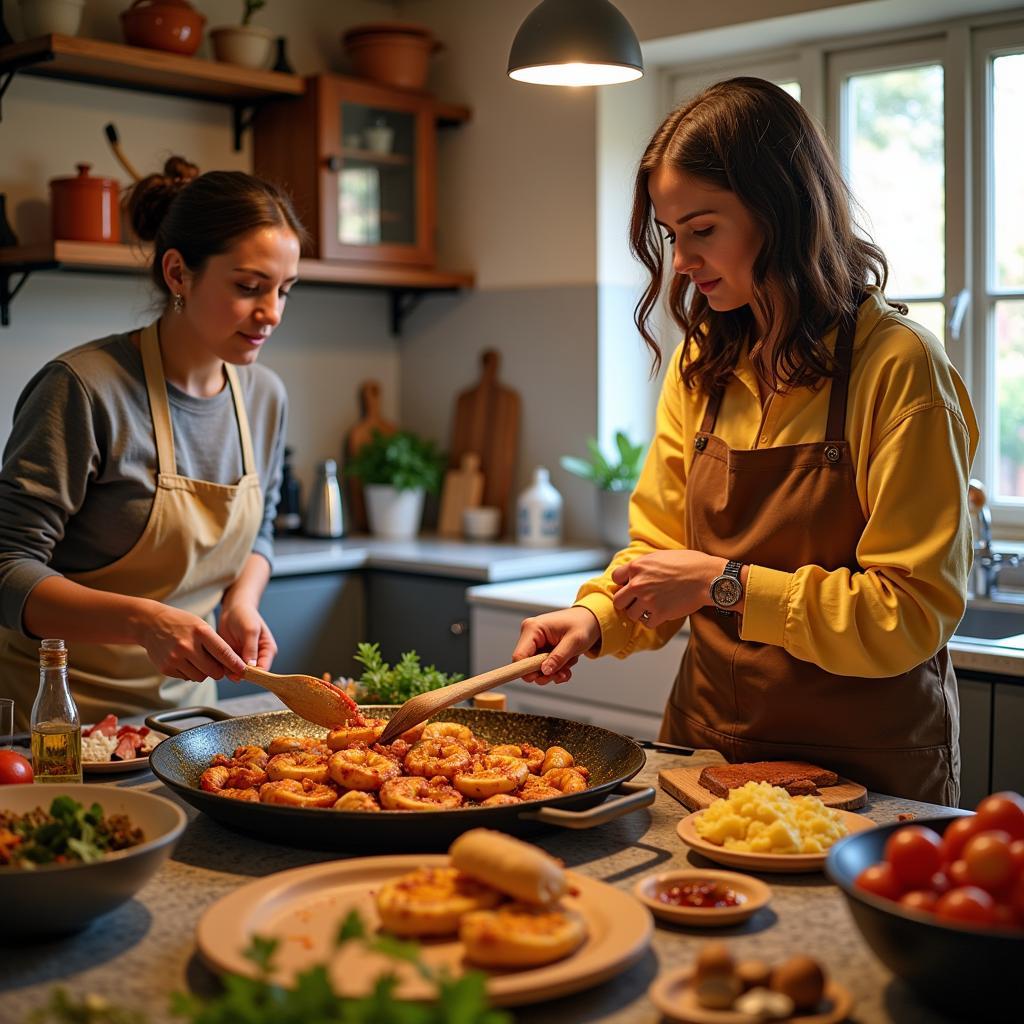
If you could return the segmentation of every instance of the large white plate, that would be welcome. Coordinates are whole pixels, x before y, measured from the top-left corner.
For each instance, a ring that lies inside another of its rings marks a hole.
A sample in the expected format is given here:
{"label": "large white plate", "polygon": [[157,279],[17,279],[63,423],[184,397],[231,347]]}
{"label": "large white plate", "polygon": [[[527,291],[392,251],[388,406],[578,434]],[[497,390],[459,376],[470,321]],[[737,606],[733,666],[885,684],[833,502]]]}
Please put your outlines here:
{"label": "large white plate", "polygon": [[[677,826],[677,835],[690,847],[709,859],[725,865],[756,871],[787,873],[811,872],[823,869],[827,856],[827,851],[819,854],[764,854],[726,849],[705,839],[696,832],[695,821],[706,812],[701,810],[682,818]],[[876,823],[866,816],[843,810],[836,810],[849,834],[877,827]]]}
{"label": "large white plate", "polygon": [[[372,857],[338,861],[280,872],[246,885],[219,900],[206,911],[197,926],[197,945],[203,960],[214,970],[254,976],[257,968],[241,954],[255,935],[279,938],[273,979],[287,987],[298,973],[318,963],[328,963],[332,985],[337,993],[352,996],[367,994],[380,974],[392,970],[400,977],[398,995],[408,999],[430,999],[433,989],[412,968],[350,942],[337,951],[332,944],[340,924],[350,910],[357,909],[369,929],[380,927],[373,894],[386,881],[418,868],[448,865],[448,856],[419,854]],[[588,940],[570,957],[545,966],[514,971],[488,971],[487,993],[495,1005],[518,1005],[550,999],[591,987],[615,976],[638,960],[649,946],[654,925],[649,910],[630,895],[607,884],[570,872],[571,895],[564,902],[582,915],[588,927]],[[457,976],[468,968],[461,943],[455,938],[422,943],[422,959],[433,968],[444,967]]]}

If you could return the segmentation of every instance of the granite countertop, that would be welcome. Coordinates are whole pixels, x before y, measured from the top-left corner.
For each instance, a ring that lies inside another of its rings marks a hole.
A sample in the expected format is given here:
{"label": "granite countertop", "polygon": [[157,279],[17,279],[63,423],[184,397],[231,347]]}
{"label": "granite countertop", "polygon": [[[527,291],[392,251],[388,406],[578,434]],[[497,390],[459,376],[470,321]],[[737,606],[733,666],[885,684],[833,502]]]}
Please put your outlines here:
{"label": "granite countertop", "polygon": [[598,571],[607,563],[610,551],[601,545],[581,546],[565,545],[549,548],[528,547],[509,542],[474,542],[423,534],[406,542],[359,535],[338,540],[322,540],[298,537],[275,538],[274,577],[365,568],[382,569],[466,579],[475,582],[491,582],[552,575],[585,570]]}
{"label": "granite countertop", "polygon": [[[567,607],[571,605],[580,586],[594,576],[595,572],[574,572],[558,576],[474,586],[467,590],[467,600],[471,606],[508,609],[523,615],[535,614]],[[954,668],[1011,677],[1024,683],[1024,634],[996,640],[985,640],[954,636],[948,644]],[[1003,602],[978,602],[977,606],[1004,608],[1010,610],[1021,610],[1023,606],[1019,601]]]}
{"label": "granite countertop", "polygon": [[[5,1024],[22,1024],[29,1012],[42,1006],[57,983],[79,998],[94,992],[123,1007],[145,1010],[151,1024],[171,1024],[167,998],[175,990],[207,995],[215,991],[215,979],[199,961],[193,939],[197,920],[213,902],[252,880],[277,871],[330,860],[340,855],[278,846],[229,831],[187,806],[190,822],[170,860],[134,898],[75,937],[43,943],[29,943],[4,949],[0,982],[0,1016]],[[742,925],[714,931],[714,937],[726,940],[739,956],[776,961],[801,950],[820,957],[831,974],[850,989],[855,998],[854,1019],[862,1023],[926,1024],[946,1019],[923,1006],[869,951],[852,921],[841,893],[820,874],[761,876],[772,888],[772,903]],[[688,851],[674,831],[685,810],[660,789],[654,805],[587,832],[551,830],[533,840],[578,872],[628,891],[641,876],[673,867],[714,866]],[[594,989],[513,1011],[520,1024],[562,1024],[586,1021],[610,1024],[656,1024],[661,1018],[645,994],[658,973],[692,962],[710,932],[658,923],[650,950],[633,967]],[[946,808],[872,794],[864,812],[880,823],[893,822],[901,812],[923,816],[951,812]],[[638,780],[655,785],[659,769],[687,764],[687,757],[651,751]],[[223,702],[230,711],[242,714],[281,706],[268,694]],[[150,773],[138,773],[116,783],[141,787],[174,798]]]}

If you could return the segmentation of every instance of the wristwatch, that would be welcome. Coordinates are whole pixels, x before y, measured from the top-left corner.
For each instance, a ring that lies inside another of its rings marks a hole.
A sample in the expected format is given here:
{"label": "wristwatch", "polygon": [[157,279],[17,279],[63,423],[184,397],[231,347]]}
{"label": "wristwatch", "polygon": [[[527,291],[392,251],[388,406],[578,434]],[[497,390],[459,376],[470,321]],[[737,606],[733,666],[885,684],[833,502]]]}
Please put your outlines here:
{"label": "wristwatch", "polygon": [[743,586],[740,580],[740,574],[742,567],[742,563],[735,561],[728,561],[722,573],[711,582],[709,590],[711,599],[718,610],[724,614],[732,614],[731,607],[738,603],[743,595]]}

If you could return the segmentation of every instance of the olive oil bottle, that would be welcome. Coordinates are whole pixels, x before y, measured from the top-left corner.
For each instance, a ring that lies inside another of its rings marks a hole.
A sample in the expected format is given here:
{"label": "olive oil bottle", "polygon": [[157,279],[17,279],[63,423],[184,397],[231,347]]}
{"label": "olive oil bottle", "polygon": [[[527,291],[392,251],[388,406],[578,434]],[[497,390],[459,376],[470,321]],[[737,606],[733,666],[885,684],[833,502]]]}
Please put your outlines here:
{"label": "olive oil bottle", "polygon": [[82,783],[81,728],[79,714],[69,688],[67,664],[68,654],[62,639],[43,639],[40,649],[40,685],[31,713],[31,746],[34,776],[37,783]]}

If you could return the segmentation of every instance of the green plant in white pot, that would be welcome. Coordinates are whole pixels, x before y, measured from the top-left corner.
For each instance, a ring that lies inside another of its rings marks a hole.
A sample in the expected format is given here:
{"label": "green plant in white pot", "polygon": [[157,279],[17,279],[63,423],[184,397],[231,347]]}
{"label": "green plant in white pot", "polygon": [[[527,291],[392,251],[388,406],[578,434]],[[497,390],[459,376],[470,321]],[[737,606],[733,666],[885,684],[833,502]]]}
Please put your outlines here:
{"label": "green plant in white pot", "polygon": [[602,539],[610,546],[621,549],[629,542],[628,509],[630,496],[638,481],[643,460],[644,444],[632,444],[625,432],[617,431],[615,437],[617,459],[607,459],[594,438],[587,440],[589,459],[565,455],[560,460],[563,469],[592,483],[597,487],[599,522]]}
{"label": "green plant in white pot", "polygon": [[270,65],[276,36],[272,30],[251,24],[252,16],[266,5],[266,0],[243,0],[243,15],[240,25],[222,26],[211,30],[210,34],[216,60],[253,69],[266,69]]}
{"label": "green plant in white pot", "polygon": [[423,439],[411,432],[401,431],[386,435],[374,430],[371,440],[356,452],[345,467],[345,474],[359,479],[363,483],[369,527],[372,533],[393,539],[409,539],[418,533],[422,516],[425,493],[439,493],[447,458],[432,441]]}

